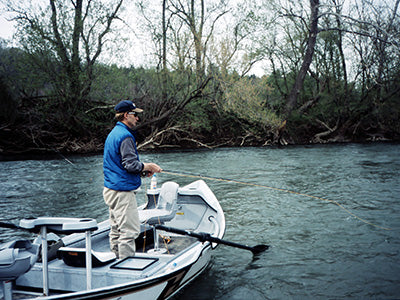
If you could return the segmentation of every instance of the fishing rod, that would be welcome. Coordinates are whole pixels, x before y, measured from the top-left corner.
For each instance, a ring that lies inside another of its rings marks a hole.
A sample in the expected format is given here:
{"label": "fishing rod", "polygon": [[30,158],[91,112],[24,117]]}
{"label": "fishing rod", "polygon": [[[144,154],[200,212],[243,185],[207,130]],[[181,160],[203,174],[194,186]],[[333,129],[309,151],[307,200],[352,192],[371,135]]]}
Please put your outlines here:
{"label": "fishing rod", "polygon": [[260,184],[246,182],[232,179],[217,177],[213,177],[196,174],[185,172],[179,172],[171,170],[163,170],[162,172],[166,174],[178,176],[196,178],[225,182],[251,186],[266,188],[277,191],[289,193],[297,195],[311,198],[323,201],[334,204],[345,211],[347,213],[362,222],[380,229],[387,230],[392,230],[391,228],[383,227],[368,221],[358,216],[346,208],[341,204],[337,201],[324,198],[307,194],[294,191],[286,189],[274,187],[269,186]]}

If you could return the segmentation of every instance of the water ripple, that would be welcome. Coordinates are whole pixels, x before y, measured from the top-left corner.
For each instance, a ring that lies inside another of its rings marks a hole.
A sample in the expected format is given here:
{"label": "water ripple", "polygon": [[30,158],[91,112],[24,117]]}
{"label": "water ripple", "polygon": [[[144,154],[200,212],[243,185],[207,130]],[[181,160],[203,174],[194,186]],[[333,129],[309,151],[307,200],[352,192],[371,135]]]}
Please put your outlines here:
{"label": "water ripple", "polygon": [[[400,237],[398,233],[400,226],[400,144],[377,144],[365,145],[349,144],[345,145],[301,146],[281,148],[260,148],[226,149],[145,154],[141,155],[142,161],[156,161],[165,169],[220,178],[225,178],[294,191],[336,201],[360,217],[380,226],[394,228],[389,232],[361,222],[336,205],[322,200],[259,187],[210,180],[206,180],[218,198],[225,212],[227,228],[225,239],[249,245],[266,244],[271,245],[269,250],[254,259],[251,252],[220,245],[215,251],[210,268],[200,277],[175,297],[176,300],[195,299],[383,299],[400,298]],[[68,157],[73,165],[62,159],[54,160],[0,162],[0,219],[16,223],[22,217],[49,215],[56,216],[93,217],[100,221],[108,217],[107,209],[102,199],[102,157],[98,155],[87,157]],[[193,182],[193,178],[161,174],[158,181],[175,180],[181,185]],[[0,240],[4,241],[17,235],[26,237],[26,233],[16,233],[0,228]],[[142,191],[138,196],[138,201],[144,203],[145,197]],[[143,188],[150,183],[145,179]]]}

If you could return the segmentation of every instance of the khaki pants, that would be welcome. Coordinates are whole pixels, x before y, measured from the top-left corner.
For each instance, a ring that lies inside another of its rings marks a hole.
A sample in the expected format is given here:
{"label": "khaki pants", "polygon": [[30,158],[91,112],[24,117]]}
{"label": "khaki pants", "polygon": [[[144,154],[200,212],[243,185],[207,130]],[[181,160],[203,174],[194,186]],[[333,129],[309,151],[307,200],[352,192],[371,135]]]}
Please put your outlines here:
{"label": "khaki pants", "polygon": [[134,256],[135,252],[135,240],[138,236],[140,232],[140,225],[137,207],[136,197],[134,191],[116,191],[104,187],[103,194],[105,203],[109,206],[110,222],[110,231],[109,235],[110,241],[110,249],[116,254],[118,258],[122,259],[130,256]]}

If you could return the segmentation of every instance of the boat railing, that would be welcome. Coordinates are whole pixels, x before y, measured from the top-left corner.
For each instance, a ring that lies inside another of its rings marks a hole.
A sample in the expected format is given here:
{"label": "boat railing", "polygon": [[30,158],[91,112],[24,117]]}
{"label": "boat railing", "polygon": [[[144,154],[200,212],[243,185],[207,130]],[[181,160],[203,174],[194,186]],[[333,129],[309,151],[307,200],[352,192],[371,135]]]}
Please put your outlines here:
{"label": "boat railing", "polygon": [[49,296],[48,256],[48,252],[47,233],[51,232],[63,234],[80,233],[85,233],[86,255],[86,269],[87,289],[90,290],[92,283],[92,257],[91,232],[98,229],[97,222],[95,219],[87,218],[66,218],[44,217],[40,217],[38,218],[20,220],[20,227],[27,229],[34,232],[39,232],[40,234],[42,245],[42,262],[43,284],[43,292],[44,296]]}
{"label": "boat railing", "polygon": [[[212,215],[208,217],[209,221],[213,224],[214,228],[214,234],[213,232],[212,236],[219,238],[220,232],[220,228],[219,224],[214,216],[213,217]],[[218,245],[215,243],[211,243],[212,248],[214,248]]]}

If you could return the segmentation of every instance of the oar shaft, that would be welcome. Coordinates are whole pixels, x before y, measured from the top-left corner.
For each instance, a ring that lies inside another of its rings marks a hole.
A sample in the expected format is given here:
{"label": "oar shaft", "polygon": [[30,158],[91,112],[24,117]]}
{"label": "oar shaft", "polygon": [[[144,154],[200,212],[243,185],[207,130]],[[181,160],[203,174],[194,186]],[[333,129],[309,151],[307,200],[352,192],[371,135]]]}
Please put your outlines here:
{"label": "oar shaft", "polygon": [[225,245],[239,248],[251,251],[253,251],[253,247],[248,246],[246,245],[240,244],[233,242],[220,239],[210,236],[210,239],[207,239],[211,242],[213,242],[223,244]]}
{"label": "oar shaft", "polygon": [[4,228],[15,229],[24,229],[12,223],[4,222],[0,221],[0,227]]}
{"label": "oar shaft", "polygon": [[196,233],[191,231],[185,230],[180,229],[166,226],[157,224],[156,226],[155,224],[155,228],[158,229],[182,235],[186,235],[201,239],[204,236]]}
{"label": "oar shaft", "polygon": [[222,244],[229,246],[251,251],[255,254],[259,253],[269,248],[268,247],[267,245],[259,245],[254,247],[250,247],[246,245],[239,244],[237,243],[224,240],[214,237],[207,233],[202,232],[196,233],[192,231],[175,228],[157,224],[154,228],[162,230],[169,232],[176,233],[181,235],[185,235],[197,238],[198,239],[203,242],[207,241],[215,243]]}

